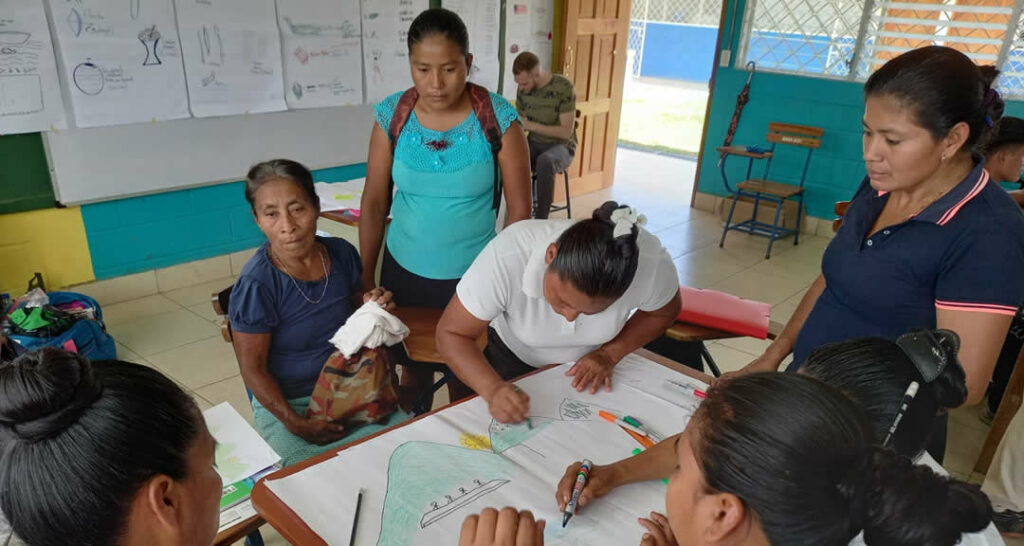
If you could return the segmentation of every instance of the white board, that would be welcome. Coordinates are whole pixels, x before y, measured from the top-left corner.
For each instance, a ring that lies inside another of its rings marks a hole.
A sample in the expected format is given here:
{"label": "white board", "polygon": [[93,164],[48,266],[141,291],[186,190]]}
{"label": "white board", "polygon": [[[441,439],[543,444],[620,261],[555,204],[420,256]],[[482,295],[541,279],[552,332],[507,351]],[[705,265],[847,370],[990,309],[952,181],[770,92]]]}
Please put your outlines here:
{"label": "white board", "polygon": [[483,86],[493,92],[498,92],[498,85],[501,80],[499,52],[500,16],[500,0],[443,0],[443,6],[459,15],[467,27],[470,44],[470,52],[473,56],[473,65],[470,72],[470,81]]}
{"label": "white board", "polygon": [[79,127],[94,127],[185,118],[190,115],[172,0],[78,0],[71,2],[64,0],[48,0],[66,94],[71,104],[75,125]]}
{"label": "white board", "polygon": [[354,164],[365,162],[373,120],[372,109],[367,106],[349,106],[220,118],[188,119],[149,124],[141,124],[43,133],[51,160],[54,186],[59,201],[66,204],[79,204],[242,179],[250,166],[259,161],[281,157],[293,159],[312,169]]}
{"label": "white board", "polygon": [[195,117],[223,116],[277,111],[286,109],[283,87],[281,48],[274,0],[175,0],[179,30],[181,37],[190,108]]}
{"label": "white board", "polygon": [[48,130],[51,126],[61,129],[66,127],[65,117],[52,42],[44,7],[38,0],[0,0],[0,65],[0,135]]}
{"label": "white board", "polygon": [[339,2],[335,0],[277,0],[278,25],[281,33],[286,103],[289,108],[313,108],[363,103],[363,82],[360,11],[358,3],[353,1]]}
{"label": "white board", "polygon": [[564,374],[567,364],[518,380],[517,385],[530,396],[531,424],[505,425],[491,419],[484,400],[475,398],[339,452],[337,456],[285,478],[264,483],[328,544],[348,544],[359,489],[364,491],[354,544],[385,546],[456,544],[463,519],[488,507],[516,506],[546,520],[545,545],[638,544],[645,531],[635,520],[653,510],[664,512],[665,486],[659,479],[618,488],[577,514],[564,529],[554,496],[556,484],[569,463],[585,458],[604,465],[627,457],[640,445],[616,425],[599,418],[598,410],[634,416],[652,431],[666,437],[682,431],[700,401],[664,384],[669,379],[704,388],[702,383],[635,355],[629,355],[615,367],[612,392],[578,393]]}
{"label": "white board", "polygon": [[517,87],[511,69],[514,60],[521,52],[530,51],[537,55],[543,67],[557,73],[561,67],[552,67],[553,12],[550,3],[542,0],[508,0],[506,7],[505,50],[506,68],[503,78],[502,94],[509,100],[516,100]]}
{"label": "white board", "polygon": [[366,102],[375,103],[396,92],[405,90],[412,86],[408,55],[407,38],[409,26],[418,14],[429,7],[429,0],[361,0],[364,65],[366,88]]}

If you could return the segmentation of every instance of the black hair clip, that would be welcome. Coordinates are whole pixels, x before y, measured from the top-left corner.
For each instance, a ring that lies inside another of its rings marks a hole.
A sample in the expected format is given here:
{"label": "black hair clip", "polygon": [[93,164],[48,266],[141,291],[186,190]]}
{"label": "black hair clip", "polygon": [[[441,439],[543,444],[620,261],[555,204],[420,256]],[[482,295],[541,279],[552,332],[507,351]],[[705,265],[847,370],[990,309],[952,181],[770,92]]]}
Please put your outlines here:
{"label": "black hair clip", "polygon": [[915,366],[926,383],[930,383],[942,374],[950,360],[948,348],[951,348],[954,356],[958,353],[960,345],[959,335],[950,330],[920,330],[905,334],[897,338],[895,342]]}

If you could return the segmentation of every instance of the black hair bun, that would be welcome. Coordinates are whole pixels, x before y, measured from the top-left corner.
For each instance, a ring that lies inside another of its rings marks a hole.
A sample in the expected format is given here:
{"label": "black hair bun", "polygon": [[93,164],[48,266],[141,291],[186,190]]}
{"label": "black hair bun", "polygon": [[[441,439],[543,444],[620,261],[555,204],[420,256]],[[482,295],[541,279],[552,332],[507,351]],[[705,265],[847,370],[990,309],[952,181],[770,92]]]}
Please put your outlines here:
{"label": "black hair bun", "polygon": [[77,421],[84,412],[99,396],[101,391],[94,377],[92,367],[88,359],[77,354],[54,348],[45,348],[26,354],[0,368],[0,428],[15,438],[25,441],[34,442],[55,436]]}
{"label": "black hair bun", "polygon": [[938,340],[948,363],[942,371],[928,386],[932,391],[940,407],[945,408],[955,408],[963,404],[967,397],[966,375],[958,359],[958,354],[960,346],[960,338],[954,331],[940,329],[933,332]]}
{"label": "black hair bun", "polygon": [[615,201],[606,201],[601,206],[594,210],[592,217],[593,219],[614,227],[614,222],[610,219],[614,211],[623,207]]}

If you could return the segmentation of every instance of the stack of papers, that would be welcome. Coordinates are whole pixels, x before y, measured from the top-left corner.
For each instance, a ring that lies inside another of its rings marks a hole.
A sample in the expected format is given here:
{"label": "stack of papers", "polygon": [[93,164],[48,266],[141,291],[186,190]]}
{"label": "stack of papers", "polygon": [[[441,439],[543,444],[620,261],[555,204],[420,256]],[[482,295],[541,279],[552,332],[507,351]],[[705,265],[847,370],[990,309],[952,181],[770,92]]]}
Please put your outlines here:
{"label": "stack of papers", "polygon": [[360,178],[349,181],[335,183],[319,182],[315,183],[316,192],[319,198],[322,212],[348,210],[359,211],[366,178]]}
{"label": "stack of papers", "polygon": [[231,405],[225,402],[204,412],[204,417],[211,434],[218,443],[215,454],[216,468],[222,479],[224,486],[221,503],[221,529],[239,522],[255,514],[249,501],[252,488],[257,481],[267,474],[279,468],[281,458],[238,413]]}

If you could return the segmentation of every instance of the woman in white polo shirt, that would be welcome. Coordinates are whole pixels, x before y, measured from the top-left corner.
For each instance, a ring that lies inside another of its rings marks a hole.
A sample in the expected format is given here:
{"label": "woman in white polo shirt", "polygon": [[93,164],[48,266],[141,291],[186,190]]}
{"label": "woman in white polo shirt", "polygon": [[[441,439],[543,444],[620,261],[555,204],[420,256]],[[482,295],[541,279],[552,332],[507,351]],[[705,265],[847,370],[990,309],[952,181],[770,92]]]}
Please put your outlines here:
{"label": "woman in white polo shirt", "polygon": [[[524,220],[505,229],[482,250],[462,279],[437,328],[438,350],[458,377],[487,401],[493,417],[502,422],[521,422],[528,415],[529,397],[507,381],[545,365],[576,361],[568,373],[576,390],[610,388],[612,368],[625,356],[661,335],[673,322],[680,309],[679,284],[675,265],[657,238],[639,227],[645,220],[632,209],[609,201],[596,210],[591,219],[576,222],[569,220]],[[474,341],[487,331],[488,345],[482,352]]]}

